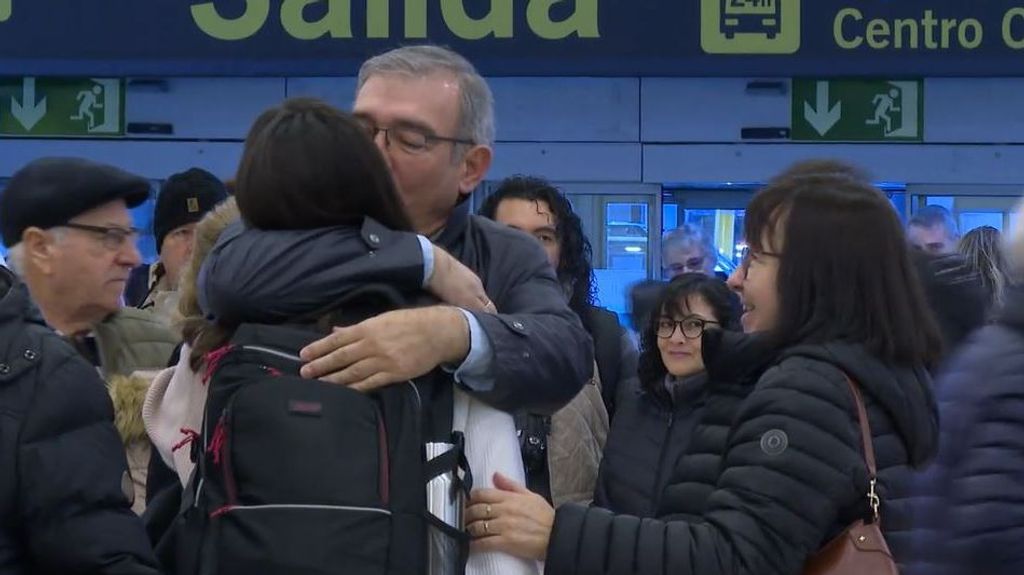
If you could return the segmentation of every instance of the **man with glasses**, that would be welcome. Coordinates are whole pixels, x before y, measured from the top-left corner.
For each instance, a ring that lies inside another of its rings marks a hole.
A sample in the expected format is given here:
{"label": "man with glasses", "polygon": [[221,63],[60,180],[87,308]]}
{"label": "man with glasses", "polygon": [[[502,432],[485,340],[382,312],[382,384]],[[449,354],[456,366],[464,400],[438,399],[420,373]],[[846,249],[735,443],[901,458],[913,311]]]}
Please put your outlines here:
{"label": "man with glasses", "polygon": [[[118,412],[122,437],[129,446],[136,493],[142,493],[149,449],[136,449],[146,439],[141,424],[141,407],[147,388],[140,380],[126,378],[135,371],[165,368],[177,342],[169,329],[150,313],[121,306],[121,299],[130,271],[142,261],[136,243],[139,232],[133,227],[129,209],[142,204],[150,194],[149,181],[111,166],[75,158],[45,158],[33,161],[14,174],[0,198],[0,225],[12,270],[20,276],[47,324],[61,335],[104,376]],[[141,511],[144,498],[137,498]]]}
{"label": "man with glasses", "polygon": [[711,276],[715,275],[715,266],[717,262],[716,251],[714,245],[699,228],[690,224],[686,224],[665,234],[662,240],[662,260],[663,276],[666,281],[686,273],[700,273]]}
{"label": "man with glasses", "polygon": [[[432,242],[450,253],[479,275],[486,293],[476,307],[435,306],[389,312],[352,327],[340,329],[304,350],[304,375],[366,389],[403,382],[439,366],[449,367],[458,383],[498,409],[551,413],[572,399],[593,374],[592,340],[566,303],[565,295],[542,248],[530,236],[470,214],[468,198],[485,176],[492,162],[494,136],[493,97],[486,83],[469,62],[454,52],[434,46],[413,46],[393,50],[367,61],[360,71],[353,113],[379,148],[389,168],[420,242],[401,242],[413,249],[392,250],[401,232],[367,235],[368,247],[376,261],[405,262],[423,269],[422,284],[432,276]],[[265,294],[266,286],[285,273],[316,273],[323,282],[351,283],[354,279],[332,262],[331,248],[316,250],[316,256],[292,261],[276,261],[271,254],[284,252],[288,244],[316,242],[315,235],[249,230],[218,245],[206,260],[201,273],[201,298],[214,316],[238,301],[276,302]],[[240,286],[236,279],[242,268],[253,281]],[[478,311],[493,301],[497,314]]]}
{"label": "man with glasses", "polygon": [[[121,286],[115,273],[94,263],[94,271],[69,258],[114,261],[113,252],[127,265],[139,258],[130,243],[135,238],[126,214],[126,206],[144,201],[147,188],[136,178],[115,169],[78,160],[50,159],[35,161],[16,173],[0,200],[0,233],[15,266],[38,289],[35,294],[9,270],[0,269],[0,568],[0,573],[76,573],[156,575],[159,571],[141,521],[132,512],[133,483],[126,464],[124,447],[115,427],[111,401],[95,368],[53,331],[54,326],[69,337],[90,329],[91,309],[115,306]],[[58,266],[74,266],[71,271],[84,274],[81,291],[75,289],[75,283],[53,273]],[[47,305],[41,316],[30,295],[40,294]],[[94,294],[94,306],[83,305],[82,293]],[[76,315],[61,299],[76,302],[82,312]]]}

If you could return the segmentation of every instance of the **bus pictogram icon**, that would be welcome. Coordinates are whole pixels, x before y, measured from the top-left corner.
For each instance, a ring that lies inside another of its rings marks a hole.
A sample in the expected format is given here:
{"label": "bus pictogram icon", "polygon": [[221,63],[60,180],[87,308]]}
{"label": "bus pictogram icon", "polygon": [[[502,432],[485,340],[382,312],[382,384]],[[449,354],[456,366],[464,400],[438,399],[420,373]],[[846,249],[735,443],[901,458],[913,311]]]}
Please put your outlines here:
{"label": "bus pictogram icon", "polygon": [[800,0],[701,0],[701,45],[704,52],[711,54],[793,54],[800,48]]}

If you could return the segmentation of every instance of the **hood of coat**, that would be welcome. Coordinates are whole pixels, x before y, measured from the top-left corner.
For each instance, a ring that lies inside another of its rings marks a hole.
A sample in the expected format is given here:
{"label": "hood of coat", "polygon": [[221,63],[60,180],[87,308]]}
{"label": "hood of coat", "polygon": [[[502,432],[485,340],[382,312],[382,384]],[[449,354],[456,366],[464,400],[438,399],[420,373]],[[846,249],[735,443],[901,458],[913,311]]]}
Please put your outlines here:
{"label": "hood of coat", "polygon": [[860,345],[840,342],[794,346],[784,351],[780,357],[802,356],[830,363],[843,371],[857,384],[864,395],[869,396],[886,411],[906,445],[912,466],[918,467],[930,460],[937,450],[938,438],[938,412],[930,375],[923,367],[890,366],[882,362]]}
{"label": "hood of coat", "polygon": [[114,407],[115,419],[115,424],[123,443],[127,445],[148,438],[143,420],[143,407],[149,387],[156,373],[144,372],[137,372],[129,376],[116,375],[109,378],[106,385]]}

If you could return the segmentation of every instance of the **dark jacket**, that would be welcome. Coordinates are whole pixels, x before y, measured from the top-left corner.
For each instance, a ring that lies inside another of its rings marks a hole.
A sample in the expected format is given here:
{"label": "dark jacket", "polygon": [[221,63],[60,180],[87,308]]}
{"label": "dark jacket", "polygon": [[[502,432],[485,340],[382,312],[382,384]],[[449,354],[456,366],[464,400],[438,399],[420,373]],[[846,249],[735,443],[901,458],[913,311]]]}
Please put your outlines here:
{"label": "dark jacket", "polygon": [[[469,390],[493,406],[510,412],[520,409],[549,414],[570,401],[593,375],[593,343],[570,308],[542,249],[532,237],[487,219],[468,215],[465,205],[459,207],[435,242],[477,273],[500,314],[474,313],[493,347],[494,382],[492,388]],[[331,303],[333,297],[365,282],[382,281],[418,292],[423,282],[423,252],[413,233],[391,231],[369,219],[362,229],[340,228],[307,231],[267,232],[229,228],[206,260],[200,275],[200,297],[202,306],[227,322],[239,320],[279,323],[314,303]],[[301,287],[294,278],[304,278]]]}
{"label": "dark jacket", "polygon": [[964,257],[959,254],[935,256],[913,249],[912,258],[923,286],[928,303],[934,314],[943,336],[947,354],[952,352],[970,333],[984,325],[987,317],[988,301],[980,275],[970,267]]}
{"label": "dark jacket", "polygon": [[612,420],[617,408],[617,403],[621,394],[629,394],[636,388],[637,382],[638,351],[625,329],[621,326],[615,313],[600,307],[588,306],[586,310],[587,317],[582,319],[594,342],[594,352],[601,383],[601,390],[609,420]]}
{"label": "dark jacket", "polygon": [[[886,367],[858,346],[838,343],[797,346],[781,351],[753,383],[765,356],[748,341],[741,346],[729,341],[740,334],[705,335],[704,352],[709,374],[709,396],[703,420],[695,427],[691,442],[661,499],[660,520],[644,520],[599,509],[568,505],[558,510],[547,559],[548,572],[563,574],[618,573],[672,573],[676,575],[799,575],[807,558],[857,518],[866,516],[868,485],[854,403],[844,378],[844,371],[861,385],[873,433],[883,505],[883,526],[897,556],[905,548],[907,516],[900,499],[908,492],[909,464],[921,465],[934,453],[937,436],[935,406],[927,374],[922,371]],[[751,367],[749,375],[739,369]]]}
{"label": "dark jacket", "polygon": [[946,372],[936,381],[941,427],[940,451],[934,465],[918,478],[915,491],[913,564],[907,572],[913,575],[981,575],[1018,574],[1024,572],[1024,428],[1024,291],[1017,287],[1007,294],[1006,308],[995,324],[978,331],[950,361]]}
{"label": "dark jacket", "polygon": [[646,517],[653,517],[677,459],[685,452],[694,427],[702,415],[707,377],[705,373],[674,381],[669,392],[663,380],[641,388],[634,382],[629,391],[621,393],[616,417],[612,423],[605,448],[594,498],[594,504],[617,513]]}
{"label": "dark jacket", "polygon": [[98,373],[46,325],[29,298],[27,288],[4,269],[0,271],[0,423],[0,575],[45,574],[158,574],[141,521],[132,513],[127,493],[131,493],[124,448],[113,423],[113,407]]}

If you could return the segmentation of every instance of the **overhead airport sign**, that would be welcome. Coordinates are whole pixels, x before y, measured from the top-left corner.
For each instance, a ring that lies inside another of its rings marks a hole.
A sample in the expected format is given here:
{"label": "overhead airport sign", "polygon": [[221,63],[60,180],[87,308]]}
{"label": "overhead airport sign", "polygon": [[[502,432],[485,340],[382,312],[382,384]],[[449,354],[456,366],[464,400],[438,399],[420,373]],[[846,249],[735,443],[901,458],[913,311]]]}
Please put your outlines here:
{"label": "overhead airport sign", "polygon": [[426,42],[448,45],[467,55],[488,75],[707,76],[884,76],[891,77],[1024,75],[1024,0],[297,0],[0,0],[0,75],[128,76],[133,75],[352,75],[366,57],[399,45]]}

